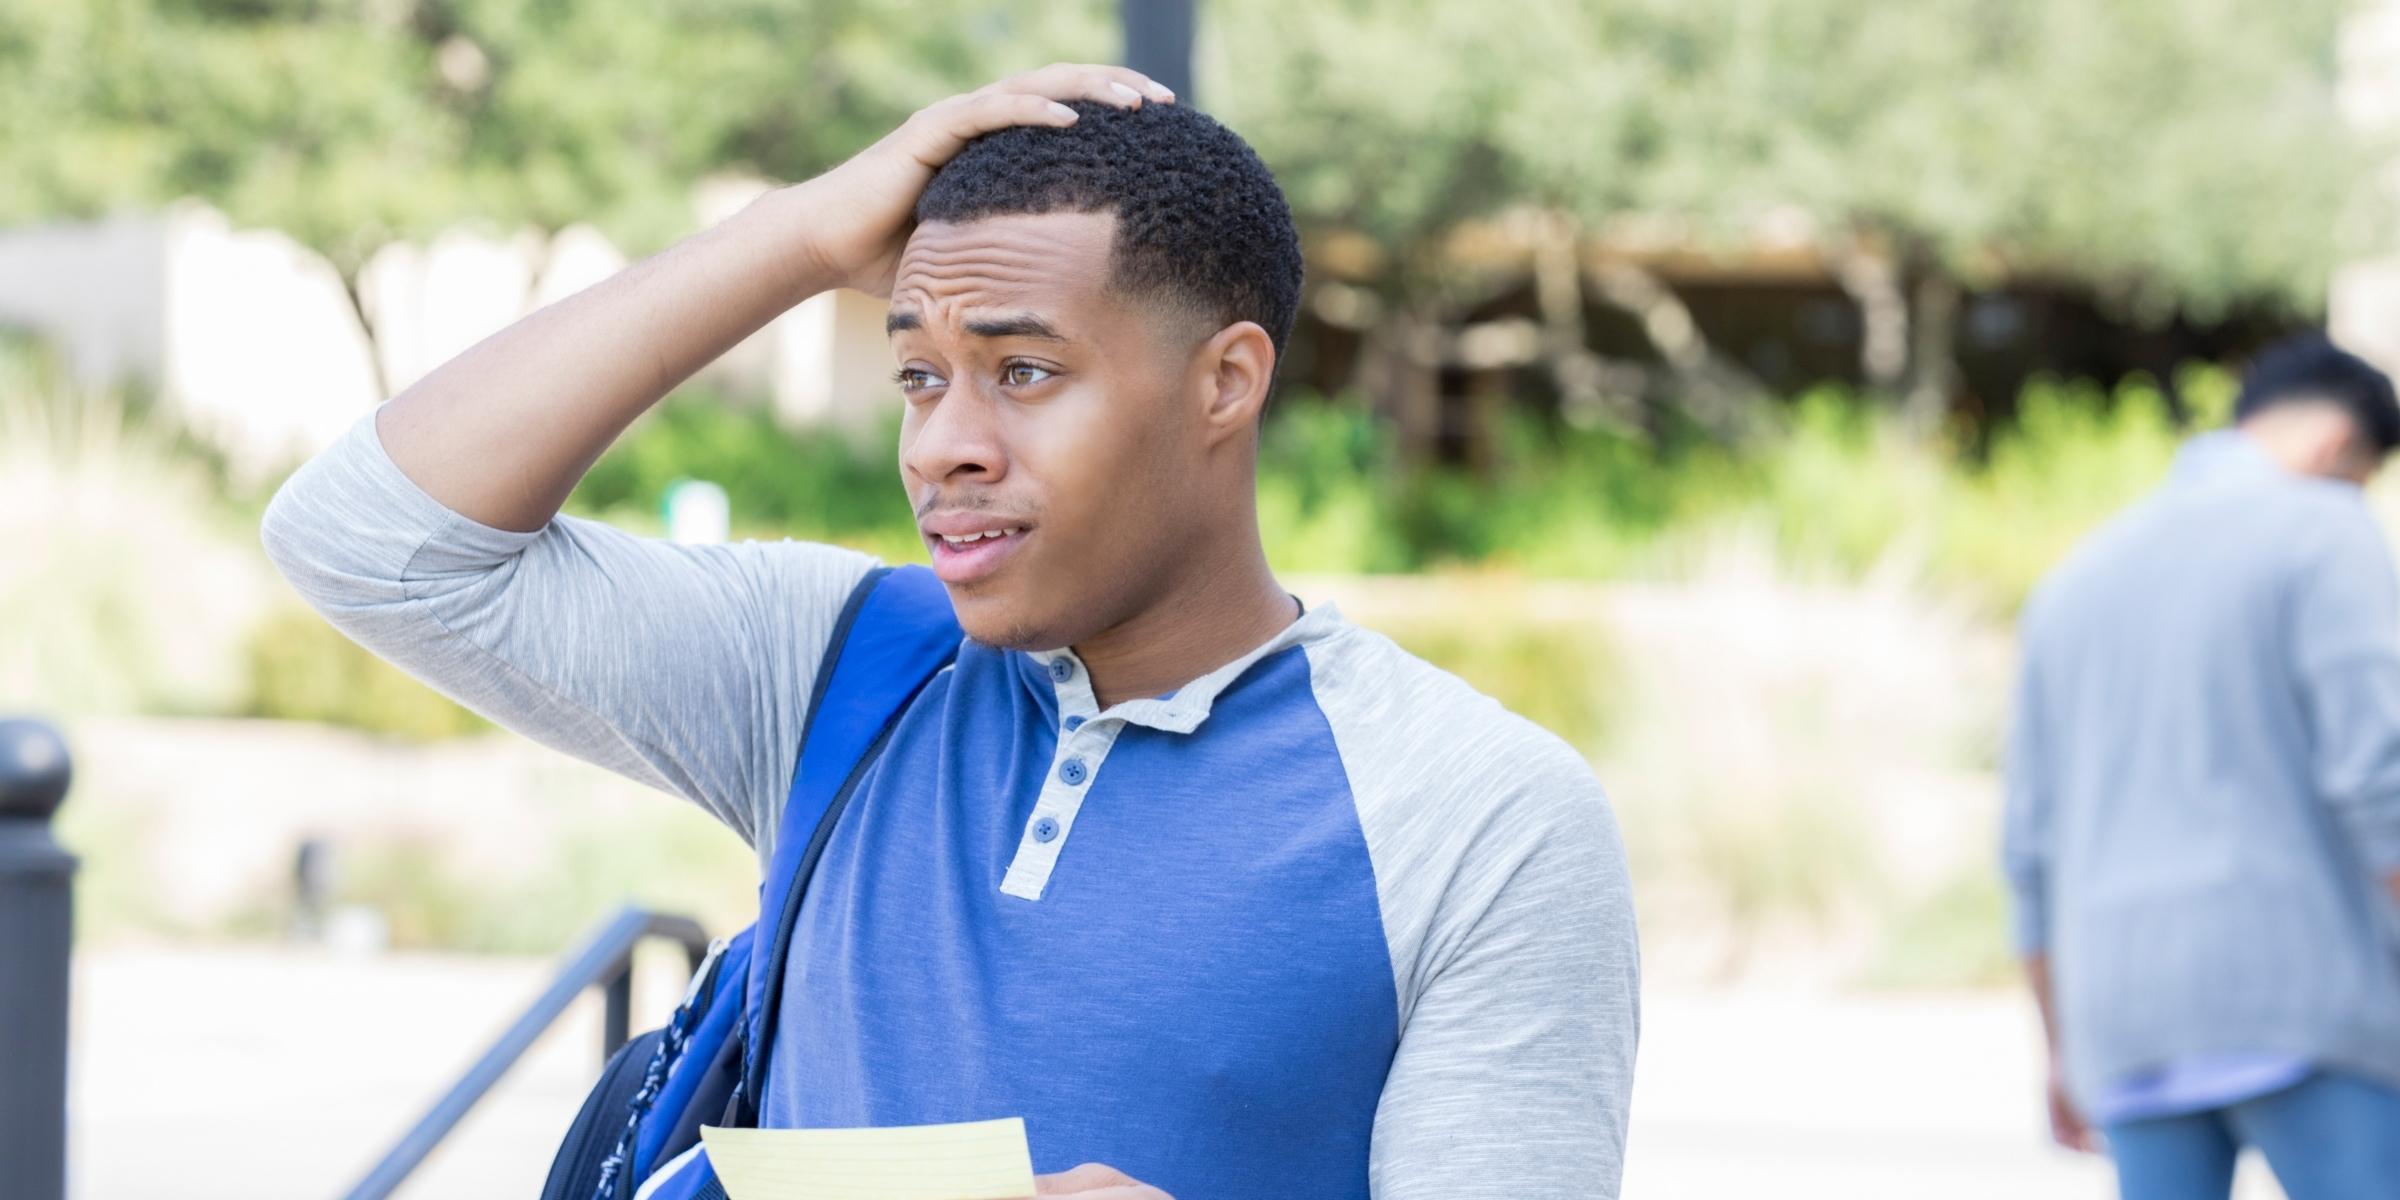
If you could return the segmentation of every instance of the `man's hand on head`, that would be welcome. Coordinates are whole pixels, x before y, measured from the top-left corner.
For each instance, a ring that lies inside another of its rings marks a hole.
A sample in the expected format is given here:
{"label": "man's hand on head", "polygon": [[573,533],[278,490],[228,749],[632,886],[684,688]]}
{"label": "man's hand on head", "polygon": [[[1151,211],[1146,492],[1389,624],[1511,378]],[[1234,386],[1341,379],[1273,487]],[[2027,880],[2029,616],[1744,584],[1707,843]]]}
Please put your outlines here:
{"label": "man's hand on head", "polygon": [[1146,102],[1172,103],[1173,92],[1138,72],[1117,66],[1060,63],[1017,75],[922,108],[893,131],[834,170],[777,194],[792,201],[811,278],[887,297],[900,251],[909,233],[917,199],[937,169],[977,136],[1012,126],[1069,126],[1078,118],[1062,101],[1085,100],[1132,108]]}
{"label": "man's hand on head", "polygon": [[1110,1167],[1101,1164],[1087,1163],[1062,1173],[1039,1176],[1036,1180],[1036,1196],[1071,1196],[1083,1200],[1174,1200],[1160,1189],[1143,1184]]}

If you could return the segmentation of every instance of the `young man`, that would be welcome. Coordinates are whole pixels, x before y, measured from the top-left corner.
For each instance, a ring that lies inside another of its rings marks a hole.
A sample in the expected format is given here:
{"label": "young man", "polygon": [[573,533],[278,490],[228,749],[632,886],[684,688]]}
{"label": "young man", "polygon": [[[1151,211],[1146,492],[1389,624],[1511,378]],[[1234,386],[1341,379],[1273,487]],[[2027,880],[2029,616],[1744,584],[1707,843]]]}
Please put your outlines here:
{"label": "young man", "polygon": [[1134,72],[1061,64],[933,105],[854,159],[496,335],[396,398],[286,485],[264,523],[272,557],[313,605],[367,646],[518,731],[699,803],[769,854],[820,655],[866,556],[815,544],[678,547],[556,514],[578,477],[627,424],[690,373],[806,296],[843,285],[886,296],[901,403],[900,480],[969,642],[904,715],[825,851],[803,915],[762,1111],[767,1125],[823,1127],[1026,1116],[1038,1167],[1101,1162],[1044,1179],[1046,1191],[1106,1197],[1458,1199],[1613,1196],[1618,1189],[1637,1025],[1636,931],[1612,814],[1585,763],[1565,744],[1327,608],[1305,608],[1269,574],[1254,515],[1258,423],[1300,295],[1300,249],[1282,194],[1246,144]]}
{"label": "young man", "polygon": [[2022,617],[2023,662],[2008,781],[2004,860],[2017,900],[2019,942],[2051,1041],[2051,1123],[2062,1145],[2097,1150],[2088,1120],[2104,1130],[2127,1200],[2225,1198],[2241,1146],[2260,1148],[2294,1200],[2400,1195],[2400,774],[2400,589],[2359,489],[2400,441],[2400,407],[2385,376],[2318,337],[2282,343],[2260,357],[2237,403],[2236,428],[2194,439],[2162,488],[2099,531],[2044,583]]}

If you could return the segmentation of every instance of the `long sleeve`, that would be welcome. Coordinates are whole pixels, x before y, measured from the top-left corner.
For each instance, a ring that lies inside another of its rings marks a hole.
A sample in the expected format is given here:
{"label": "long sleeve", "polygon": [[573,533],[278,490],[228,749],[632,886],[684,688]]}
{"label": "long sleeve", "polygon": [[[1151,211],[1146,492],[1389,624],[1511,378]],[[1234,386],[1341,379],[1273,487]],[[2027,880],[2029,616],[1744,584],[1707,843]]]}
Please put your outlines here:
{"label": "long sleeve", "polygon": [[2047,950],[2049,923],[2049,884],[2050,764],[2043,753],[2039,689],[2031,634],[2026,633],[2004,766],[2005,791],[2001,848],[2002,869],[2011,893],[2015,947],[2021,956],[2033,956]]}
{"label": "long sleeve", "polygon": [[2388,549],[2362,506],[2345,510],[2326,528],[2317,552],[2308,556],[2293,587],[2291,654],[2308,713],[2317,787],[2365,864],[2378,875],[2400,871],[2400,590]]}
{"label": "long sleeve", "polygon": [[635,536],[600,523],[561,516],[537,532],[508,532],[479,524],[445,508],[410,481],[383,451],[371,414],[283,485],[266,512],[261,535],[271,559],[304,599],[349,637],[458,701],[520,734],[703,806],[767,855],[819,659],[845,597],[875,562],[847,549],[803,543],[686,546]]}

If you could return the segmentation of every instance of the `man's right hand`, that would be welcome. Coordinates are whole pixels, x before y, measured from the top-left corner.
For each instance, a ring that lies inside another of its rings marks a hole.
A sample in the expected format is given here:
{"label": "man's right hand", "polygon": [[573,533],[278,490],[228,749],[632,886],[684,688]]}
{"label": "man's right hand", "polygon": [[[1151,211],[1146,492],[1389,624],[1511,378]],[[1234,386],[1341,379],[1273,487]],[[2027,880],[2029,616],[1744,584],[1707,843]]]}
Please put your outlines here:
{"label": "man's right hand", "polygon": [[587,468],[632,420],[695,371],[808,296],[839,286],[887,295],[919,195],[936,169],[976,136],[1015,124],[1068,126],[1076,117],[1061,101],[1086,99],[1128,107],[1173,96],[1143,75],[1123,68],[1059,64],[930,105],[850,161],[806,183],[773,191],[731,219],[511,326],[420,380],[377,414],[383,448],[403,473],[434,500],[468,519],[505,530],[537,531],[551,519]]}
{"label": "man's right hand", "polygon": [[806,248],[811,268],[805,276],[888,297],[900,251],[910,231],[916,202],[937,169],[977,136],[1012,126],[1068,126],[1077,115],[1061,101],[1089,100],[1131,108],[1146,101],[1173,102],[1173,92],[1140,73],[1124,67],[1059,63],[1006,79],[920,109],[898,128],[835,169],[790,189],[789,208],[807,213]]}
{"label": "man's right hand", "polygon": [[2086,1153],[2100,1153],[2103,1148],[2100,1138],[2089,1126],[2067,1088],[2063,1066],[2054,1060],[2050,1068],[2047,1087],[2048,1109],[2052,1135],[2057,1144],[2068,1149]]}

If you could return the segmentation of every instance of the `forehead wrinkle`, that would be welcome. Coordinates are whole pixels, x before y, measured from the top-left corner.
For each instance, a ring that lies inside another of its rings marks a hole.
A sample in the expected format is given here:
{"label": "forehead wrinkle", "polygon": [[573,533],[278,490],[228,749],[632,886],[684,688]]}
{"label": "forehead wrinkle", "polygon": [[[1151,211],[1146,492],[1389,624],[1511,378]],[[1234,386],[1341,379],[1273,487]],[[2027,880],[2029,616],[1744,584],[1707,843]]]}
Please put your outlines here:
{"label": "forehead wrinkle", "polygon": [[1006,326],[1032,318],[1063,334],[1061,340],[1071,340],[1068,282],[1050,271],[995,271],[982,263],[948,269],[925,268],[914,264],[904,268],[895,282],[890,322],[951,335],[993,336],[991,331],[976,326]]}
{"label": "forehead wrinkle", "polygon": [[899,272],[902,276],[961,285],[1036,286],[1060,282],[1063,276],[1095,271],[1104,279],[1110,268],[1112,238],[1091,228],[1087,221],[1060,222],[1046,218],[997,218],[957,225],[931,224],[918,227],[904,247]]}
{"label": "forehead wrinkle", "polygon": [[896,331],[918,330],[989,337],[993,335],[975,327],[1020,323],[1028,317],[1064,334],[1064,322],[1052,297],[1029,293],[1024,289],[1005,285],[1002,281],[966,279],[926,287],[925,281],[905,280],[895,290],[886,328]]}
{"label": "forehead wrinkle", "polygon": [[896,286],[920,288],[931,292],[952,293],[969,289],[1000,291],[1026,291],[1059,286],[1067,280],[1058,260],[1022,254],[977,254],[938,258],[910,257],[900,265]]}

